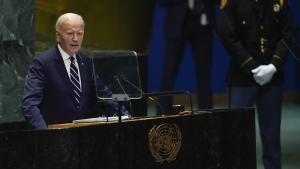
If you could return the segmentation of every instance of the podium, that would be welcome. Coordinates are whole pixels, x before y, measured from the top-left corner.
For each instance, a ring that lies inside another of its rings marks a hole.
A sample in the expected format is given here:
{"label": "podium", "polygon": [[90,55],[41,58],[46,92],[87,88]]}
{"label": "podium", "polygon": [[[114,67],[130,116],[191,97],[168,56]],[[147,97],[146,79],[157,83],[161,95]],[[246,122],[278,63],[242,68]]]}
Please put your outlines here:
{"label": "podium", "polygon": [[26,129],[24,123],[12,123],[0,125],[0,168],[11,169],[86,169],[158,169],[232,169],[236,168],[251,169],[256,169],[255,132],[254,108],[242,108],[240,109],[215,109],[195,112],[193,115],[175,115],[151,117],[137,118],[122,121],[120,125],[116,122],[76,123],[53,125],[48,130],[34,130]]}

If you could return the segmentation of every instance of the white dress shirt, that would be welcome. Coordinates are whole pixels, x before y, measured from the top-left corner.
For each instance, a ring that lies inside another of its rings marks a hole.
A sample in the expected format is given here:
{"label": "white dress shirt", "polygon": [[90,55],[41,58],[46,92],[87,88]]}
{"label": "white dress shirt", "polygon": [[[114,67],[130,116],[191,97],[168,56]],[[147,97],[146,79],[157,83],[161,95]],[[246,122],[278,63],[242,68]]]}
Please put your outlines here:
{"label": "white dress shirt", "polygon": [[[61,47],[59,44],[57,45],[60,53],[63,59],[65,66],[66,69],[68,73],[70,79],[70,66],[71,62],[70,57]],[[77,57],[76,59],[76,54],[74,54],[73,57],[74,57],[75,65],[76,66],[78,70],[78,74],[79,78],[80,87],[81,89],[81,81],[80,70],[78,64]]]}

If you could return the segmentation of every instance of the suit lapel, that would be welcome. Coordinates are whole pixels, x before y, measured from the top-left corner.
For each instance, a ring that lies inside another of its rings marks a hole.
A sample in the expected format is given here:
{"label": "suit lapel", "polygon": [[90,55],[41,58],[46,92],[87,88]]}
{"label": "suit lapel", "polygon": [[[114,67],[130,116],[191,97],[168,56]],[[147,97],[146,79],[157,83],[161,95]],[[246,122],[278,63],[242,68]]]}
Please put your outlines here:
{"label": "suit lapel", "polygon": [[67,90],[69,94],[73,95],[72,85],[67,71],[62,57],[57,47],[55,48],[57,49],[56,52],[57,54],[55,60],[57,64],[55,64],[56,68],[58,71],[59,72],[60,72],[58,76],[60,76],[60,79],[62,79],[66,85]]}
{"label": "suit lapel", "polygon": [[[55,64],[57,70],[60,70],[57,72],[62,72],[60,73],[59,74],[60,78],[63,79],[65,85],[66,83],[66,89],[73,100],[74,103],[75,101],[75,99],[72,84],[71,82],[67,71],[62,57],[57,47],[56,46],[57,52],[57,56],[55,59],[55,60],[57,64]],[[76,57],[79,68],[80,75],[81,81],[81,87],[82,91],[80,99],[81,99],[80,104],[84,103],[83,102],[83,98],[85,97],[85,91],[87,83],[87,66],[86,68],[83,58],[79,55],[81,54],[76,54]]]}

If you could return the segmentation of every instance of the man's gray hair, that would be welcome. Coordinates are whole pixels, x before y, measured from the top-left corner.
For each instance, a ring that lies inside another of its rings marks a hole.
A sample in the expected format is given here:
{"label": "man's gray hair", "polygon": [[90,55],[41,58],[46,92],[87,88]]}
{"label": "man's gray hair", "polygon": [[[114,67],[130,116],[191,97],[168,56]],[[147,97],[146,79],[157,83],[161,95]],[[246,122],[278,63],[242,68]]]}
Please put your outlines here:
{"label": "man's gray hair", "polygon": [[84,28],[85,24],[83,18],[79,15],[74,13],[66,13],[62,15],[57,19],[57,21],[55,25],[55,30],[58,31],[60,30],[64,22],[66,22],[68,20],[76,19],[80,19],[82,22]]}

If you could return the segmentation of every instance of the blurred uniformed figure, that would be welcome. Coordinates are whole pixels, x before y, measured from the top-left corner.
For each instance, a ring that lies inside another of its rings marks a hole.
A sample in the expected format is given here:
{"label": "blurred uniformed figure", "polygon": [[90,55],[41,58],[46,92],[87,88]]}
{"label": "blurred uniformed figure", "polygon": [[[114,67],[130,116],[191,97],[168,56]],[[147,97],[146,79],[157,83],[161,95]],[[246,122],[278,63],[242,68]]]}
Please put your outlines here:
{"label": "blurred uniformed figure", "polygon": [[220,31],[223,44],[230,56],[230,63],[227,76],[227,80],[229,87],[229,107],[240,107],[251,106],[255,103],[257,108],[263,151],[263,161],[265,169],[281,169],[281,163],[280,129],[281,121],[282,95],[283,72],[283,68],[289,50],[286,46],[286,42],[292,34],[290,10],[288,0],[222,0],[221,5],[222,10],[221,15]]}
{"label": "blurred uniformed figure", "polygon": [[[163,74],[162,74],[160,90],[163,91],[168,91],[173,89],[177,74],[184,54],[184,50],[188,43],[191,45],[192,53],[194,61],[194,65],[196,73],[197,85],[198,108],[212,108],[212,95],[211,78],[212,56],[214,38],[213,34],[216,20],[215,16],[216,14],[217,0],[158,0],[159,4],[166,9],[166,16],[164,24],[165,46],[165,55],[163,67]],[[165,107],[169,105],[171,101],[169,100],[162,103]]]}

